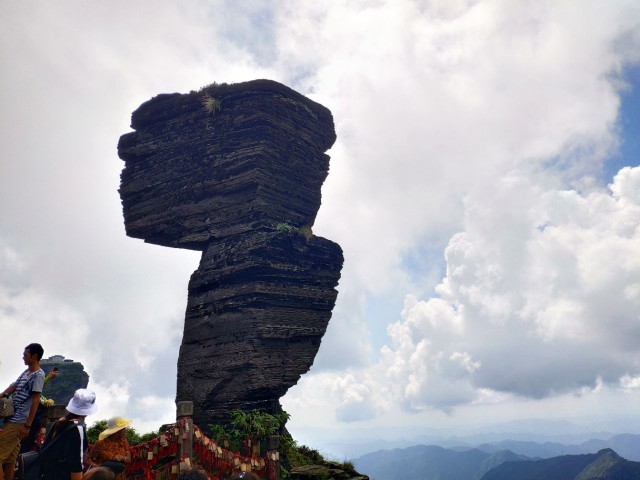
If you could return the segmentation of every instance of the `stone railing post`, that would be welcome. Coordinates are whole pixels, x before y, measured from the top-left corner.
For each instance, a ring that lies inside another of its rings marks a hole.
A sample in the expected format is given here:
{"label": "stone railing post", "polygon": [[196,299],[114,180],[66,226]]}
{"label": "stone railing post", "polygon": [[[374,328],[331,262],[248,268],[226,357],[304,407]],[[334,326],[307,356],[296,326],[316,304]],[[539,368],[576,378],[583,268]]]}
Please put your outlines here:
{"label": "stone railing post", "polygon": [[189,470],[194,467],[193,448],[193,420],[192,418],[194,409],[193,402],[189,401],[180,401],[176,403],[176,418],[179,426],[178,449],[178,459],[180,462],[180,471]]}
{"label": "stone railing post", "polygon": [[48,432],[50,426],[54,423],[59,419],[67,414],[66,405],[62,404],[44,407],[45,425]]}
{"label": "stone railing post", "polygon": [[280,480],[280,463],[279,459],[280,439],[280,435],[271,435],[266,438],[266,456],[269,462],[271,462],[272,468],[268,470],[274,473],[274,478],[270,478],[270,480]]}

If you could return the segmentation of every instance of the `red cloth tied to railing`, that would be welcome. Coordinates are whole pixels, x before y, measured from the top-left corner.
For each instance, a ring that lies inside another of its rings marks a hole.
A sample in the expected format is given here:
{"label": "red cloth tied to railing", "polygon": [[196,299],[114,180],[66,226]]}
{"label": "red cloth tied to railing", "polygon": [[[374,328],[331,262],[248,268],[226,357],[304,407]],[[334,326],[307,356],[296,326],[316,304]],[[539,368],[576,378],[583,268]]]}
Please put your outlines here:
{"label": "red cloth tied to railing", "polygon": [[180,471],[180,466],[186,464],[193,468],[204,470],[210,480],[219,480],[243,471],[250,471],[262,479],[275,480],[279,469],[279,463],[277,458],[267,458],[243,456],[239,453],[234,453],[222,448],[214,441],[205,435],[199,427],[193,424],[193,452],[194,456],[192,460],[185,458],[178,459],[179,447],[190,433],[187,419],[183,418],[164,431],[157,437],[145,443],[130,447],[132,460],[125,470],[127,479],[134,480],[156,480],[175,479]]}
{"label": "red cloth tied to railing", "polygon": [[203,467],[208,472],[220,478],[226,478],[236,473],[243,471],[250,471],[262,478],[267,478],[266,471],[266,460],[262,458],[244,456],[239,453],[234,453],[222,448],[214,441],[205,435],[200,428],[194,425],[194,433],[193,448],[197,463]]}
{"label": "red cloth tied to railing", "polygon": [[131,463],[127,465],[125,472],[127,479],[149,479],[154,480],[162,478],[175,478],[178,472],[178,437],[180,433],[179,425],[176,423],[148,442],[130,447],[131,457]]}

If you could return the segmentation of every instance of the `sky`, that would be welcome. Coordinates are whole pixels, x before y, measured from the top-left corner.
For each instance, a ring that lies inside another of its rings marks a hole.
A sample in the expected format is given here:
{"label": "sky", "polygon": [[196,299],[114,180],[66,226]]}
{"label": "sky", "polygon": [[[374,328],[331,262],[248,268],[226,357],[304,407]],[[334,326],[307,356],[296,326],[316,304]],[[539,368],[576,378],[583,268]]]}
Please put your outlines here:
{"label": "sky", "polygon": [[159,93],[188,92],[209,84],[268,78],[285,84],[332,110],[337,134],[314,233],[341,244],[345,257],[336,307],[313,367],[281,401],[292,417],[287,427],[299,442],[343,456],[331,443],[427,434],[460,435],[503,428],[548,428],[547,420],[581,429],[640,434],[640,47],[640,4],[636,1],[395,0],[149,1],[4,1],[0,1],[0,266],[0,383],[3,389],[21,373],[23,347],[34,340],[45,347],[45,356],[60,354],[84,364],[100,406],[89,422],[119,414],[134,419],[133,426],[143,433],[175,419],[175,376],[190,274],[197,268],[200,253],[150,245],[125,235],[118,185],[123,162],[117,157],[117,139],[130,130],[130,115],[140,104]]}

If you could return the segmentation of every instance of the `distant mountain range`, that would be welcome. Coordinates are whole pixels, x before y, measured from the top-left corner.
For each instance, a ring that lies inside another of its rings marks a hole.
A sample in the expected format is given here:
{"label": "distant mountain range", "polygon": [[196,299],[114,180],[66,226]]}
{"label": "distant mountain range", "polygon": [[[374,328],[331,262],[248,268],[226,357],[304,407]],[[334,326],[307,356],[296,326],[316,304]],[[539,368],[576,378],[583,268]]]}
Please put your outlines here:
{"label": "distant mountain range", "polygon": [[534,458],[547,458],[565,455],[573,455],[594,453],[604,449],[612,449],[621,456],[629,460],[640,461],[640,435],[626,434],[622,434],[614,436],[607,440],[593,439],[574,445],[567,445],[559,443],[550,442],[540,443],[508,440],[482,444],[475,447],[481,450],[490,453],[505,450],[509,450],[518,454]]}
{"label": "distant mountain range", "polygon": [[[433,445],[460,450],[475,448],[486,444],[495,445],[499,449],[512,449],[497,442],[512,441],[533,442],[538,444],[553,443],[547,455],[533,455],[515,450],[513,452],[531,456],[551,457],[564,454],[593,453],[605,448],[611,448],[625,458],[640,462],[640,458],[632,457],[634,451],[640,453],[640,449],[632,445],[631,452],[623,450],[629,442],[622,433],[640,433],[640,414],[634,415],[627,413],[618,417],[577,417],[571,421],[554,419],[530,419],[470,426],[465,429],[447,428],[422,428],[418,426],[403,426],[379,428],[350,428],[347,432],[342,430],[315,428],[296,428],[294,432],[296,437],[324,454],[337,460],[353,459],[372,452],[397,448],[406,448],[417,445]],[[573,446],[577,445],[585,447],[580,450],[567,450],[566,445]],[[616,444],[614,438],[621,440],[621,444]]]}
{"label": "distant mountain range", "polygon": [[[372,480],[405,480],[409,478],[416,480],[532,480],[536,479],[553,480],[625,480],[640,479],[640,463],[632,460],[640,459],[640,435],[623,434],[615,436],[608,440],[592,440],[576,445],[565,445],[550,442],[542,443],[504,440],[500,442],[483,444],[475,448],[462,447],[448,448],[431,445],[419,445],[402,449],[384,450],[366,454],[352,461],[356,470],[368,475]],[[619,455],[616,451],[625,453]]]}
{"label": "distant mountain range", "polygon": [[480,480],[484,474],[500,464],[509,461],[528,460],[528,458],[507,451],[491,453],[484,452],[478,449],[473,449],[461,452],[436,446],[428,446],[420,445],[403,449],[387,450],[367,454],[353,461],[356,470],[367,475],[373,480]]}
{"label": "distant mountain range", "polygon": [[540,460],[536,460],[512,462],[505,462],[485,474],[480,480],[532,480],[536,479],[553,480],[636,480],[640,479],[640,462],[632,462],[620,457],[612,449],[604,449],[595,454],[567,455]]}

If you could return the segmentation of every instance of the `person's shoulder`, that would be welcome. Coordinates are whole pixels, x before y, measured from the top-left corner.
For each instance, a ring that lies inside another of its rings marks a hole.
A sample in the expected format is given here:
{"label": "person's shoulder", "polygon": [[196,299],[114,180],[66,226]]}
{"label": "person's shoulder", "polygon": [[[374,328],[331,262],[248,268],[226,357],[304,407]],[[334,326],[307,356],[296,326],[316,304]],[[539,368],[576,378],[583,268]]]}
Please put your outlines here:
{"label": "person's shoulder", "polygon": [[69,424],[74,426],[77,427],[78,430],[80,430],[84,431],[85,427],[85,426],[84,422],[80,419],[74,419],[76,418],[68,420]]}
{"label": "person's shoulder", "polygon": [[71,419],[66,421],[65,425],[62,428],[65,433],[72,436],[74,438],[79,439],[82,441],[86,436],[84,429],[84,424],[80,422],[76,419]]}
{"label": "person's shoulder", "polygon": [[55,426],[59,431],[63,431],[76,430],[83,427],[83,423],[80,423],[78,419],[70,419],[63,417],[56,422]]}
{"label": "person's shoulder", "polygon": [[45,376],[43,370],[39,369],[30,376],[29,381],[32,387],[32,391],[41,393],[43,389],[45,381]]}
{"label": "person's shoulder", "polygon": [[34,371],[29,371],[31,370],[27,369],[19,376],[21,377],[23,376],[27,377],[27,381],[32,381],[35,379],[40,379],[40,378],[44,379],[45,375],[43,370],[39,369]]}

